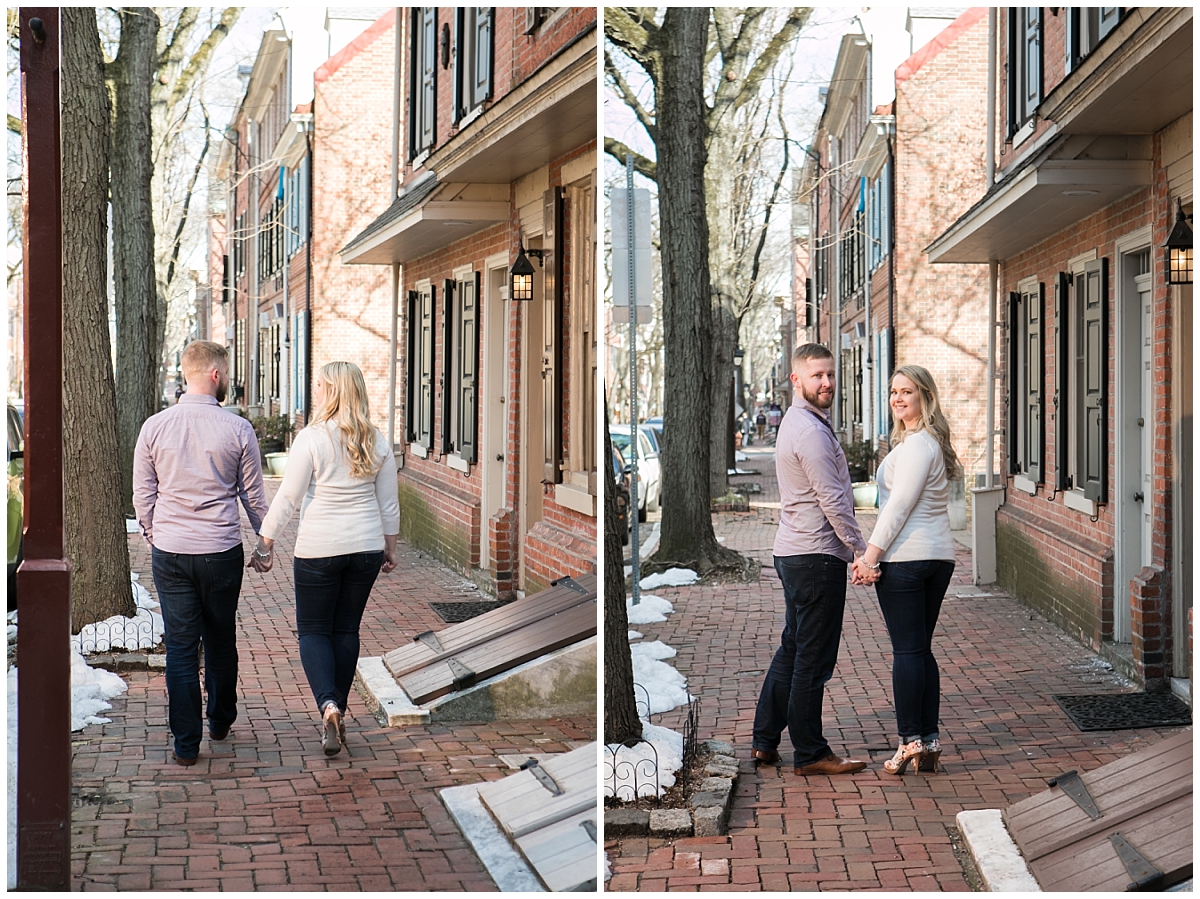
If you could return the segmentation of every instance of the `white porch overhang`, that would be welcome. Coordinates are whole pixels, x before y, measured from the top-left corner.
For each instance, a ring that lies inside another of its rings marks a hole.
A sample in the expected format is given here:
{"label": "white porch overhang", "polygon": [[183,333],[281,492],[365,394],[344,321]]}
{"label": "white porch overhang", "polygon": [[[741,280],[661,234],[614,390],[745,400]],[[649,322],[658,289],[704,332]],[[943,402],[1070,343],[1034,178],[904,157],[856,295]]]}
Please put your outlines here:
{"label": "white porch overhang", "polygon": [[511,211],[508,184],[439,184],[436,177],[429,175],[424,179],[414,184],[403,194],[375,221],[340,252],[343,263],[353,264],[388,264],[409,262],[499,222],[508,221]]}

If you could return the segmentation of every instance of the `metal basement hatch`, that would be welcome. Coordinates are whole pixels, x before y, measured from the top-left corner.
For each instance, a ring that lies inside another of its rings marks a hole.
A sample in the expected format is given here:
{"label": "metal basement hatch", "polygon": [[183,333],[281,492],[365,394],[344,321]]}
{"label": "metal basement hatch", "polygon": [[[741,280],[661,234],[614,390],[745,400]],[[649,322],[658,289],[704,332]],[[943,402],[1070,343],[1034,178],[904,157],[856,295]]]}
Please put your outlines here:
{"label": "metal basement hatch", "polygon": [[577,578],[563,577],[552,587],[467,621],[436,632],[428,631],[416,636],[413,642],[384,655],[384,664],[414,704],[419,705],[468,687],[480,681],[596,634],[596,575],[588,574]]}
{"label": "metal basement hatch", "polygon": [[1006,825],[1043,891],[1094,891],[1160,890],[1192,877],[1192,732],[1188,730],[1088,773],[1065,772],[1052,780],[1051,789],[1011,806],[1003,815]]}
{"label": "metal basement hatch", "polygon": [[596,824],[598,799],[597,784],[597,743],[592,743],[573,751],[538,762],[532,759],[521,772],[478,786],[478,796],[510,841],[514,843],[548,889],[552,891],[596,890],[599,848]]}

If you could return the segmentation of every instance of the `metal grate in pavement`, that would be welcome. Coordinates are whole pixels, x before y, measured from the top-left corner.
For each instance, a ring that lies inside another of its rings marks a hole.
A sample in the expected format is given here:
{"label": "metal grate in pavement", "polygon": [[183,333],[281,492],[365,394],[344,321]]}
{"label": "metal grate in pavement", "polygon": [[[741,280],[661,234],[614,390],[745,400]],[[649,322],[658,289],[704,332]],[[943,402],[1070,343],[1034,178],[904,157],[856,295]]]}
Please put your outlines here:
{"label": "metal grate in pavement", "polygon": [[496,601],[485,601],[481,602],[429,602],[430,607],[448,624],[461,623],[488,612],[501,607],[506,604]]}
{"label": "metal grate in pavement", "polygon": [[1055,699],[1080,730],[1085,731],[1130,729],[1157,727],[1186,726],[1192,724],[1190,708],[1171,692],[1156,693],[1091,694],[1081,695],[1053,695]]}

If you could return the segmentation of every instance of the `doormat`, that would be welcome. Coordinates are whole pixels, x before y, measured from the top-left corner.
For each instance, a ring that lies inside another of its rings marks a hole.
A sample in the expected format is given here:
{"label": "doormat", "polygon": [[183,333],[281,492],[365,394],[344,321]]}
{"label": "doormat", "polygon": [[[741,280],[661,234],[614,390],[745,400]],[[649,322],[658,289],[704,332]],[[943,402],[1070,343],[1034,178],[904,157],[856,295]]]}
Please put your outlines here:
{"label": "doormat", "polygon": [[484,601],[482,602],[429,602],[430,607],[448,624],[462,623],[490,611],[503,607],[506,603],[495,601]]}
{"label": "doormat", "polygon": [[1187,726],[1192,723],[1190,707],[1171,692],[1151,693],[1071,695],[1055,695],[1054,698],[1080,730],[1087,731],[1130,729],[1156,727]]}

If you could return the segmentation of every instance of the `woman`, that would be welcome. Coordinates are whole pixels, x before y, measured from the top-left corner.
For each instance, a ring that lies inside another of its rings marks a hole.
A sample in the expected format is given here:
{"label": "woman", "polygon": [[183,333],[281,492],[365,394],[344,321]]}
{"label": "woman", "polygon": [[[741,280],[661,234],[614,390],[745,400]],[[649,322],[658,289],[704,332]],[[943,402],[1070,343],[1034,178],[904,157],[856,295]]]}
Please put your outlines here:
{"label": "woman", "polygon": [[918,770],[936,772],[942,751],[937,730],[940,692],[938,668],[930,647],[940,608],[954,571],[955,547],[950,530],[947,506],[949,481],[961,476],[962,468],[951,443],[949,426],[941,410],[936,387],[930,372],[918,365],[898,367],[891,381],[890,403],[895,423],[890,442],[892,448],[878,470],[880,513],[864,554],[855,564],[855,580],[874,583],[893,648],[893,688],[900,744],[893,758],[883,764],[889,774],[901,775],[915,759]]}
{"label": "woman", "polygon": [[359,655],[359,626],[371,588],[380,570],[387,574],[395,569],[399,514],[396,464],[387,440],[370,421],[364,381],[360,369],[351,362],[330,362],[321,368],[312,385],[316,409],[311,422],[293,441],[283,482],[260,529],[260,537],[250,565],[261,571],[270,570],[274,542],[300,503],[300,523],[294,551],[294,577],[300,658],[323,722],[322,746],[327,756],[337,755],[345,738],[344,717]]}

